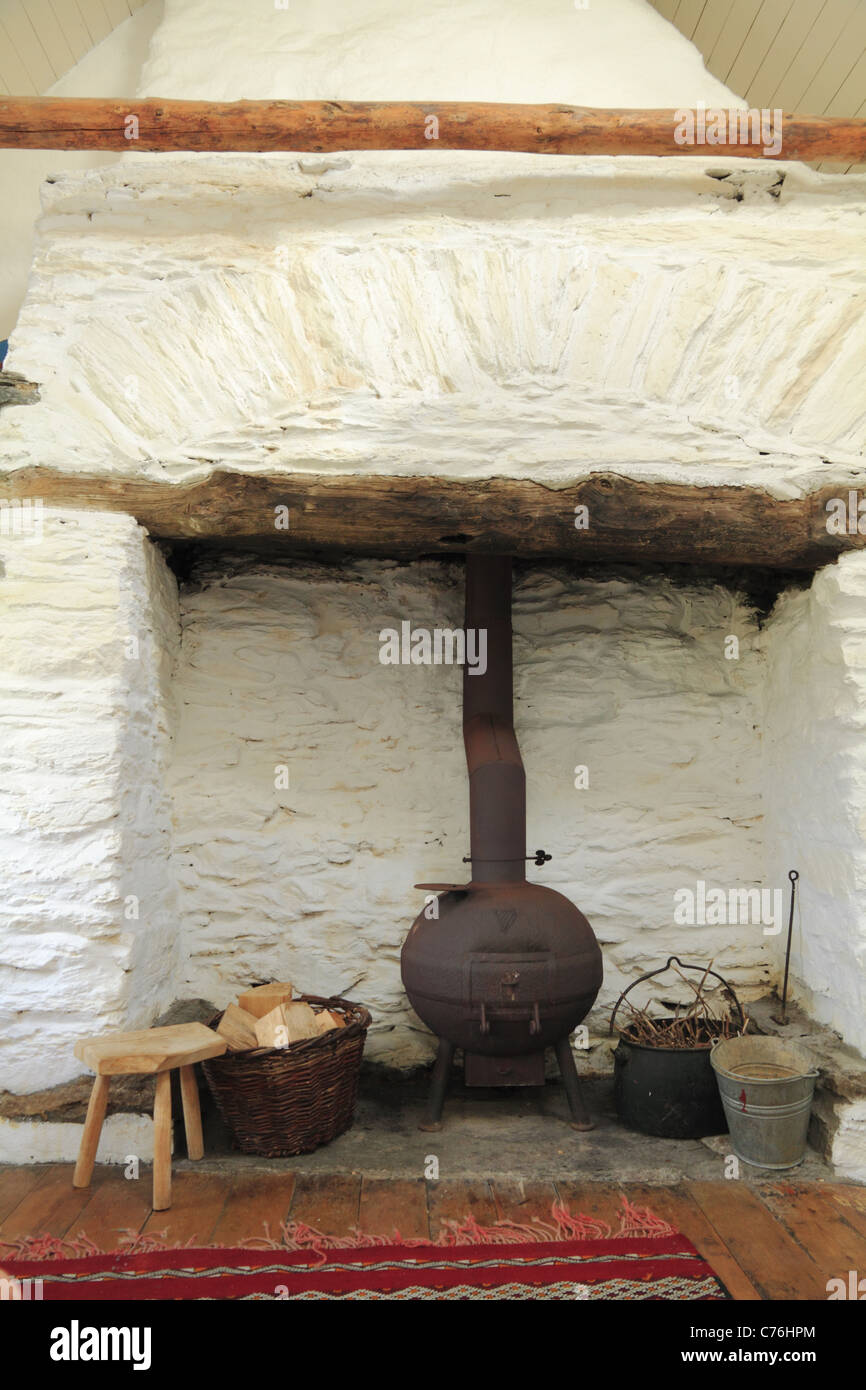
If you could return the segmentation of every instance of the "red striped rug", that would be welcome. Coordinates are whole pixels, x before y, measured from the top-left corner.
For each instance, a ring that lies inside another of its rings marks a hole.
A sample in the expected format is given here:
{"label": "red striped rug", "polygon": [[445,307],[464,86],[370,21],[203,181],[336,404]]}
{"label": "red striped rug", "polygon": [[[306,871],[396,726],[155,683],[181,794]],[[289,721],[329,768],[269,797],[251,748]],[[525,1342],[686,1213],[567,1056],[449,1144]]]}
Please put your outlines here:
{"label": "red striped rug", "polygon": [[97,1252],[82,1235],[76,1241],[32,1240],[19,1243],[13,1258],[3,1255],[4,1273],[20,1283],[23,1296],[54,1300],[618,1300],[718,1300],[730,1297],[721,1282],[688,1240],[651,1214],[625,1203],[616,1235],[601,1223],[554,1207],[552,1221],[523,1226],[505,1222],[483,1229],[471,1219],[450,1225],[437,1244],[355,1234],[342,1240],[296,1225],[284,1225],[279,1238],[261,1237],[242,1248],[161,1248],[152,1240],[131,1236],[122,1249],[111,1253]]}

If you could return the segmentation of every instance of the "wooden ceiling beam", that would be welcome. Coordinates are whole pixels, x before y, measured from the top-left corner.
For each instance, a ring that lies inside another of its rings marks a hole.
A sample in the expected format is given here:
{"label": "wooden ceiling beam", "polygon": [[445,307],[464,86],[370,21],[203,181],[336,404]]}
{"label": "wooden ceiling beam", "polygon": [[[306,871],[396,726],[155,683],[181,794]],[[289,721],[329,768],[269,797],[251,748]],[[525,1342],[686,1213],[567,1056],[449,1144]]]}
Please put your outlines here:
{"label": "wooden ceiling beam", "polygon": [[44,467],[28,467],[0,477],[0,501],[40,500],[44,507],[124,512],[136,518],[155,539],[217,541],[263,553],[306,553],[324,550],[395,556],[481,551],[592,562],[679,563],[811,570],[834,560],[841,551],[866,545],[855,513],[852,530],[833,535],[828,528],[828,500],[833,496],[849,507],[850,493],[840,484],[802,497],[781,499],[757,488],[649,482],[603,472],[556,490],[530,480],[489,479],[467,480],[358,474],[253,474],[218,468],[207,479],[192,483],[68,473]]}
{"label": "wooden ceiling beam", "polygon": [[[231,102],[142,99],[0,97],[0,148],[142,151],[323,152],[358,150],[470,150],[572,155],[696,156],[705,158],[866,161],[866,119],[781,113],[780,142],[750,124],[744,144],[740,127],[732,133],[731,113],[700,108],[693,110],[586,108],[560,104],[534,105],[470,102],[235,101]],[[681,138],[686,114],[693,118],[692,142]]]}

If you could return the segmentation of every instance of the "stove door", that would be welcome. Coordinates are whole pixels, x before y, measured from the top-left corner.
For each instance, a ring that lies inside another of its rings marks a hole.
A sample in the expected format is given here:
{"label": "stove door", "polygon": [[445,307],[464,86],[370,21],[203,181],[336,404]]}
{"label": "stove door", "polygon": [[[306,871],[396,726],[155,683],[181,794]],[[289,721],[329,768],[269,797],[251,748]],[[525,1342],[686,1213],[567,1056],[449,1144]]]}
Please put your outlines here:
{"label": "stove door", "polygon": [[467,955],[464,966],[464,1001],[473,1020],[479,1022],[485,1034],[497,1018],[513,1021],[526,1018],[531,1035],[539,1031],[541,1010],[553,998],[554,960],[552,952],[540,952],[529,955],[519,956],[512,953],[478,953]]}

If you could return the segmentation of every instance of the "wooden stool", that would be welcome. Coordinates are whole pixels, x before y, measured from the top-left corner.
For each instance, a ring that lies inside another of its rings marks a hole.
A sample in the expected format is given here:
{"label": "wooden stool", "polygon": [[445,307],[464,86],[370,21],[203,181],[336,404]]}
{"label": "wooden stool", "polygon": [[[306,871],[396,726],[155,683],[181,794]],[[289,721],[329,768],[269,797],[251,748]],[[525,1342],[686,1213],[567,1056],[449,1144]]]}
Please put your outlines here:
{"label": "wooden stool", "polygon": [[107,1105],[110,1076],[131,1074],[156,1074],[154,1115],[153,1210],[167,1210],[171,1203],[171,1070],[179,1068],[182,1100],[188,1151],[190,1159],[200,1159],[204,1153],[199,1099],[193,1063],[220,1055],[226,1051],[226,1040],[202,1023],[190,1023],[79,1040],[74,1047],[75,1056],[96,1073],[72,1184],[79,1188],[87,1187],[90,1182]]}

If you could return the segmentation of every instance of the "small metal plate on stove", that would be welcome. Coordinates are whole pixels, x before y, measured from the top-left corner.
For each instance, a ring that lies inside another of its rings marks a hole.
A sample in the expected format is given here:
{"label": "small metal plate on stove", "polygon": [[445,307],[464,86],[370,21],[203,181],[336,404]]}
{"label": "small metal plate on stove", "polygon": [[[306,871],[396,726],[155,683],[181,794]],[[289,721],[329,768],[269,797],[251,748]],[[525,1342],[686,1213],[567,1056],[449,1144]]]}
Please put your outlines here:
{"label": "small metal plate on stove", "polygon": [[452,891],[457,892],[464,892],[475,891],[480,885],[474,885],[470,883],[457,884],[453,883],[418,883],[413,885],[415,889],[442,892]]}

